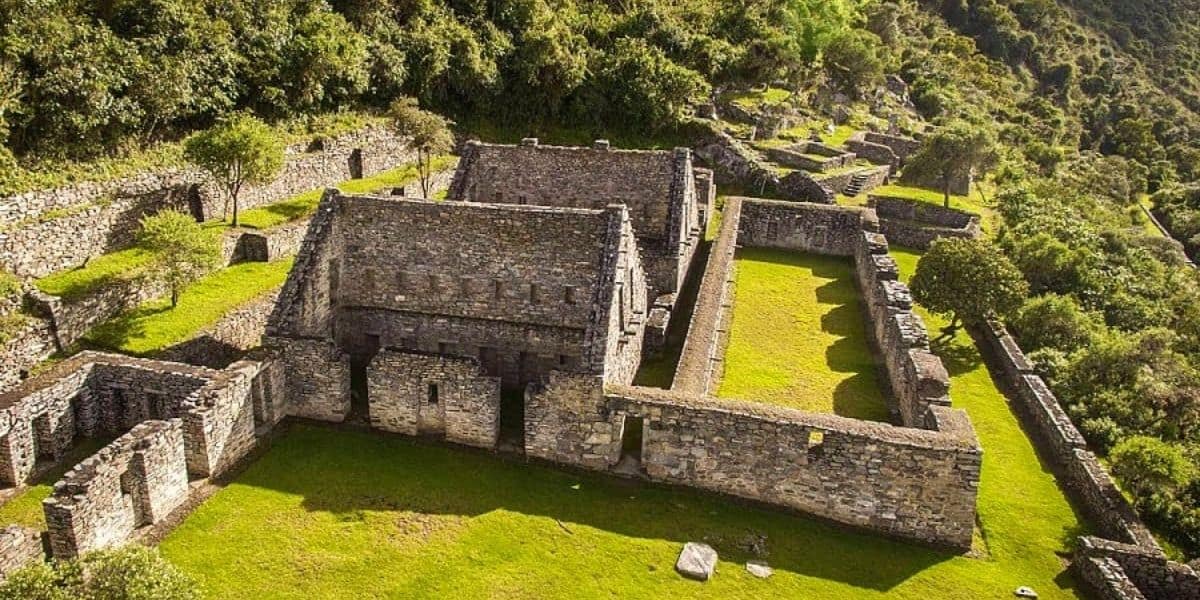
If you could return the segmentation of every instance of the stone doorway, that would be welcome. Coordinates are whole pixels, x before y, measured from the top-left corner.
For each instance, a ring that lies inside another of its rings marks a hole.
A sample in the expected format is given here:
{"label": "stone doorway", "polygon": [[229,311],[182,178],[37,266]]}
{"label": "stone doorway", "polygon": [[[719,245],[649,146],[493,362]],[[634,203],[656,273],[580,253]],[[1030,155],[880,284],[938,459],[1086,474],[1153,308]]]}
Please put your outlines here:
{"label": "stone doorway", "polygon": [[524,453],[524,406],[525,394],[523,388],[502,389],[500,398],[499,433],[498,448],[503,451],[520,453]]}
{"label": "stone doorway", "polygon": [[350,378],[351,410],[345,422],[361,424],[369,424],[369,400],[368,367],[380,348],[380,336],[376,334],[366,334],[364,346],[350,354]]}
{"label": "stone doorway", "polygon": [[354,149],[350,154],[348,160],[348,167],[351,179],[360,179],[364,177],[363,154],[361,149]]}
{"label": "stone doorway", "polygon": [[620,460],[613,470],[618,473],[629,475],[640,475],[642,471],[642,458],[644,439],[645,419],[629,415],[624,415],[622,421],[622,427],[620,436],[621,446]]}

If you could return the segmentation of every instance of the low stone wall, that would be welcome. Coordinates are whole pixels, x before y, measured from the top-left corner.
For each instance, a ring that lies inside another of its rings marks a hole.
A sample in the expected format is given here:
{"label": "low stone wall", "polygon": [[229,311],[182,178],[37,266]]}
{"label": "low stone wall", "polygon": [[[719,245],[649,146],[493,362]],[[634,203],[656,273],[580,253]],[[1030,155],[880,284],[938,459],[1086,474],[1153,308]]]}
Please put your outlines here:
{"label": "low stone wall", "polygon": [[34,562],[44,559],[44,552],[41,532],[34,529],[17,525],[10,525],[0,531],[0,581],[14,571]]}
{"label": "low stone wall", "polygon": [[55,558],[72,558],[93,550],[124,544],[138,528],[159,522],[185,501],[188,494],[188,481],[184,447],[183,422],[177,418],[167,421],[145,421],[71,470],[55,485],[52,495],[44,502],[51,552]]}
{"label": "low stone wall", "polygon": [[673,390],[700,395],[709,395],[719,386],[723,365],[727,325],[732,311],[734,287],[734,266],[743,198],[731,197],[726,199],[721,225],[721,230],[711,249],[673,380]]}
{"label": "low stone wall", "polygon": [[880,145],[889,148],[901,163],[905,162],[921,147],[921,141],[911,138],[875,132],[864,132],[862,138],[864,142]]}
{"label": "low stone wall", "polygon": [[865,229],[877,230],[878,226],[873,213],[866,209],[747,198],[742,201],[741,216],[738,237],[738,244],[751,247],[765,247],[840,256],[854,256],[861,232]]}
{"label": "low stone wall", "polygon": [[1098,597],[1119,599],[1142,598],[1149,600],[1200,600],[1200,576],[1189,566],[1168,560],[1162,553],[1140,546],[1115,542],[1095,537],[1081,537],[1075,559],[1075,573],[1083,573],[1083,579]]}
{"label": "low stone wall", "polygon": [[495,448],[498,439],[500,418],[500,378],[483,375],[478,360],[384,350],[376,355],[368,367],[368,415],[373,428],[410,435],[439,435],[451,442],[486,448]]}
{"label": "low stone wall", "polygon": [[0,346],[0,393],[13,389],[23,381],[30,370],[57,350],[55,335],[50,320],[40,317],[31,317],[27,323],[8,340]]}
{"label": "low stone wall", "polygon": [[1012,393],[1019,415],[1033,438],[1059,473],[1061,482],[1103,535],[1119,541],[1157,549],[1157,543],[1120,492],[1096,456],[1088,450],[1084,439],[1040,376],[1036,375],[1024,354],[1002,324],[994,321],[971,330],[997,363],[1005,385]]}
{"label": "low stone wall", "polygon": [[659,390],[622,386],[601,387],[598,379],[557,373],[544,387],[530,389],[526,404],[526,453],[533,457],[600,470],[610,469],[621,459],[622,439],[629,419],[644,419],[640,461],[651,480],[695,487],[764,502],[886,534],[944,546],[967,548],[971,545],[981,453],[965,413],[944,408],[931,422],[943,429],[936,431],[900,427],[747,402],[717,400]]}
{"label": "low stone wall", "polygon": [[776,193],[780,180],[778,173],[761,160],[747,147],[727,133],[714,128],[709,137],[698,141],[693,150],[696,156],[703,160],[713,168],[717,183],[722,184],[734,184],[758,195],[770,195]]}
{"label": "low stone wall", "polygon": [[860,188],[859,193],[866,193],[886,183],[890,175],[888,167],[865,167],[855,170],[842,172],[834,175],[820,175],[814,178],[825,187],[836,193],[845,193],[846,189],[854,178],[860,174],[866,177]]}
{"label": "low stone wall", "polygon": [[887,166],[890,172],[899,168],[901,161],[893,149],[882,144],[867,141],[863,138],[850,137],[845,144],[846,148],[854,153],[859,157],[869,161],[874,164]]}
{"label": "low stone wall", "polygon": [[854,154],[836,149],[813,142],[799,142],[788,146],[766,149],[767,156],[773,161],[783,166],[815,172],[821,172],[853,165],[856,158]]}
{"label": "low stone wall", "polygon": [[276,288],[243,305],[233,309],[212,325],[203,329],[189,340],[166,349],[154,356],[160,360],[186,363],[221,369],[244,356],[247,351],[260,345],[267,321],[273,309],[280,290]]}
{"label": "low stone wall", "polygon": [[909,199],[877,195],[871,194],[869,198],[869,206],[875,209],[880,221],[883,232],[891,242],[902,246],[923,250],[928,249],[934,240],[945,237],[972,239],[977,238],[981,235],[980,216],[971,213],[947,208]]}
{"label": "low stone wall", "polygon": [[972,329],[971,333],[987,350],[1012,398],[1026,430],[1053,467],[1069,495],[1106,539],[1095,537],[1082,537],[1072,565],[1075,572],[1097,597],[1123,600],[1200,598],[1200,576],[1191,567],[1167,560],[1154,538],[1117,487],[1098,458],[1088,450],[1085,441],[1044,381],[1032,371],[1032,365],[1001,323],[992,321]]}

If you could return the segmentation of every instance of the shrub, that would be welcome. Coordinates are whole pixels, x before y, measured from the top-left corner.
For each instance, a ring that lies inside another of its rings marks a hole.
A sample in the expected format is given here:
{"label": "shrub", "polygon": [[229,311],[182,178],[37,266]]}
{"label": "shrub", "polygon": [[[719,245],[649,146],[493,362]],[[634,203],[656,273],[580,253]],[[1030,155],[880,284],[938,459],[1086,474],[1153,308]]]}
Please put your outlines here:
{"label": "shrub", "polygon": [[199,598],[197,587],[193,581],[161,556],[157,550],[141,546],[133,545],[122,548],[96,551],[76,560],[32,564],[10,574],[0,585],[0,600],[193,600]]}

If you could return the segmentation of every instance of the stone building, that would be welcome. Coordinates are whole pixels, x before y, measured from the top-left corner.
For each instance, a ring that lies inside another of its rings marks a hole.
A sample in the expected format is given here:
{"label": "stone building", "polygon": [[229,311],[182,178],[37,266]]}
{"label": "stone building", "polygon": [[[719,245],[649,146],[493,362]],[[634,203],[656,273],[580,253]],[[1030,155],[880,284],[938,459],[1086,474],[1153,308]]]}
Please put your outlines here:
{"label": "stone building", "polygon": [[[536,138],[527,138],[519,145],[487,144],[475,141],[466,143],[447,198],[467,202],[601,209],[611,204],[624,204],[628,209],[645,267],[653,306],[669,311],[685,279],[714,207],[715,187],[711,171],[693,166],[692,150],[680,147],[672,151],[617,150],[601,139],[590,148],[541,145]],[[655,327],[665,328],[668,314],[655,317]]]}
{"label": "stone building", "polygon": [[629,383],[640,363],[642,339],[648,316],[646,283],[627,205],[614,204],[598,209],[471,203],[442,203],[394,197],[350,197],[327,191],[267,327],[267,345],[278,349],[288,367],[287,388],[294,415],[341,422],[355,409],[378,428],[409,433],[430,433],[477,446],[494,447],[501,422],[510,420],[519,432],[521,419],[519,402],[500,405],[503,390],[517,397],[527,384],[543,379],[553,370],[594,375],[612,382]]}

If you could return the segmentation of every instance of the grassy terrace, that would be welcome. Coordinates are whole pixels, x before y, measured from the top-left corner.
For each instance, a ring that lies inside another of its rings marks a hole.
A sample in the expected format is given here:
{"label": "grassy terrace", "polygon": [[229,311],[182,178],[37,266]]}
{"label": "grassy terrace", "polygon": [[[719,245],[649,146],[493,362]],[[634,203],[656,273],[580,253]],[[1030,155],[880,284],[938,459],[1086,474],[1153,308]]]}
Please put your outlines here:
{"label": "grassy terrace", "polygon": [[775,250],[751,248],[739,251],[735,264],[737,273],[730,339],[726,354],[725,373],[718,395],[864,419],[887,420],[889,415],[877,378],[874,362],[868,346],[860,296],[853,279],[853,265],[849,260]]}
{"label": "grassy terrace", "polygon": [[[154,258],[150,252],[135,246],[94,257],[81,267],[58,272],[36,280],[35,284],[42,292],[68,299],[77,298],[108,284],[138,277]],[[318,189],[303,193],[273,204],[240,212],[239,226],[254,229],[264,230],[308,217],[316,210],[323,190]],[[345,193],[367,193],[408,184],[418,179],[418,173],[414,164],[405,164],[370,177],[342,182],[337,187]],[[436,171],[453,165],[454,156],[435,157],[433,165]],[[215,237],[228,229],[220,221],[209,223],[209,229]]]}
{"label": "grassy terrace", "polygon": [[150,355],[192,338],[205,327],[215,323],[228,312],[261,296],[282,285],[292,265],[292,258],[268,263],[255,262],[239,264],[213,272],[188,286],[182,293],[177,307],[171,308],[169,299],[163,298],[149,302],[132,311],[97,326],[84,337],[86,346],[136,355]]}

